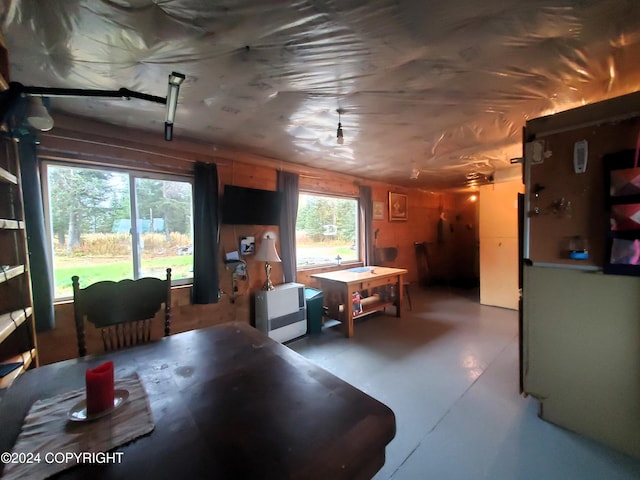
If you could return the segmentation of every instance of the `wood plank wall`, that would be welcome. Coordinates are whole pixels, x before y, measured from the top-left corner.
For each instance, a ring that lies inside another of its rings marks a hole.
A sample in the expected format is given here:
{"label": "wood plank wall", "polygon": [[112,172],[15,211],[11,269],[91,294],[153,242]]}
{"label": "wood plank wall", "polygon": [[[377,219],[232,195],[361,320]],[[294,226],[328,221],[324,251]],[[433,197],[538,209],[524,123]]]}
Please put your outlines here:
{"label": "wood plank wall", "polygon": [[[217,164],[221,187],[226,184],[275,190],[277,169],[300,173],[300,190],[357,196],[359,185],[371,185],[374,201],[385,202],[385,219],[373,221],[372,230],[378,230],[377,247],[398,247],[398,257],[392,265],[409,269],[408,280],[415,283],[418,279],[414,242],[428,242],[430,250],[430,266],[433,279],[473,276],[475,267],[468,257],[461,258],[459,252],[475,249],[473,231],[465,229],[468,223],[477,231],[473,206],[467,201],[468,195],[453,193],[435,193],[388,184],[284,162],[271,158],[181,139],[169,143],[162,140],[161,132],[156,135],[128,130],[83,119],[55,115],[56,127],[41,138],[41,152],[49,158],[70,158],[85,161],[129,166],[133,168],[190,174],[194,161],[213,162]],[[220,287],[224,293],[218,304],[209,305],[190,305],[190,287],[181,287],[173,289],[172,310],[172,334],[231,321],[253,322],[252,296],[265,280],[264,264],[247,256],[248,280],[239,282],[237,297],[232,300],[228,293],[232,291],[232,273],[220,265]],[[66,302],[55,305],[56,329],[38,335],[41,365],[77,356],[72,303]],[[221,231],[221,260],[226,252],[239,249],[239,239],[244,236],[255,236],[258,241],[268,229],[277,231],[277,227],[238,225],[223,225]],[[408,222],[389,222],[387,215],[388,191],[408,194]],[[101,352],[100,334],[88,328],[88,351]],[[309,286],[316,286],[310,276],[314,271],[299,271],[298,281]],[[447,219],[446,237],[438,236],[438,223],[442,211]],[[276,284],[283,277],[280,264],[273,264],[272,277]],[[159,328],[155,335],[161,336]],[[336,266],[328,269],[345,268]]]}

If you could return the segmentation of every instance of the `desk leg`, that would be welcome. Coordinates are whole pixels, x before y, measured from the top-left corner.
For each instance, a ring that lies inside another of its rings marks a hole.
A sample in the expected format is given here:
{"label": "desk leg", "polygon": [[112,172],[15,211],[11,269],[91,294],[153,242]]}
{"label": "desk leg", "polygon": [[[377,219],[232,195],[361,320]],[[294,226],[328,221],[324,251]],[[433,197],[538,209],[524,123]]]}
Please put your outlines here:
{"label": "desk leg", "polygon": [[403,287],[402,276],[400,275],[396,277],[396,291],[398,292],[396,296],[396,302],[397,300],[396,309],[396,317],[401,317],[401,311],[403,303]]}
{"label": "desk leg", "polygon": [[[327,308],[328,313],[331,318],[335,318],[341,322],[341,329],[346,337],[352,337],[354,333],[353,320],[353,312],[351,300],[351,292],[348,286],[333,282],[327,281],[323,281],[320,286],[324,292],[324,303]],[[344,308],[340,312],[340,304]]]}
{"label": "desk leg", "polygon": [[357,290],[353,289],[350,289],[347,285],[346,290],[346,298],[343,325],[343,330],[346,337],[349,338],[353,337],[354,333],[354,320],[352,298],[353,293]]}

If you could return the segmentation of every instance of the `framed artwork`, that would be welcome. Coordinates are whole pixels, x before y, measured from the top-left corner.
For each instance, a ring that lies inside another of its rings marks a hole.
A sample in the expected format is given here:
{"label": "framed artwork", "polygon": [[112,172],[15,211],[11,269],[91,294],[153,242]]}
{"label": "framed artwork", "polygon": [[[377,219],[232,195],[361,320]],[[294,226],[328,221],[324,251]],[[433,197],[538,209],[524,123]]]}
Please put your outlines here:
{"label": "framed artwork", "polygon": [[633,150],[627,150],[603,156],[603,164],[605,172],[605,182],[606,202],[609,219],[607,231],[607,253],[603,268],[603,273],[640,276],[640,165],[638,165],[638,153]]}
{"label": "framed artwork", "polygon": [[246,237],[241,237],[240,242],[240,251],[242,255],[247,255],[255,253],[255,236],[248,236]]}
{"label": "framed artwork", "polygon": [[407,195],[393,192],[389,192],[389,221],[406,221],[408,218],[407,212],[408,210],[408,202]]}
{"label": "framed artwork", "polygon": [[373,220],[384,220],[384,202],[377,201],[373,201]]}

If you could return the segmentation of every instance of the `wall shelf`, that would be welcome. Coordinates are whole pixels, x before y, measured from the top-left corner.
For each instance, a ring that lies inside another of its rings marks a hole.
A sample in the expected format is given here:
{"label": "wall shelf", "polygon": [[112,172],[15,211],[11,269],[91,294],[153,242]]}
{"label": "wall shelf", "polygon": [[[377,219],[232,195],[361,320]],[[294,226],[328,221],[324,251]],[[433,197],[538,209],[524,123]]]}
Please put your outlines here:
{"label": "wall shelf", "polygon": [[17,230],[24,229],[24,223],[23,221],[7,219],[0,218],[0,230]]}
{"label": "wall shelf", "polygon": [[25,273],[25,269],[24,265],[18,265],[16,266],[0,266],[0,283],[3,283],[11,279],[19,276]]}
{"label": "wall shelf", "polygon": [[2,342],[32,315],[32,307],[26,307],[26,308],[2,314],[0,314],[0,342]]}
{"label": "wall shelf", "polygon": [[35,348],[9,358],[8,358],[0,363],[5,364],[19,362],[23,362],[23,365],[0,379],[0,389],[8,388],[15,379],[30,368],[36,357],[36,350]]}
{"label": "wall shelf", "polygon": [[8,183],[10,184],[17,185],[17,176],[13,174],[4,168],[0,166],[0,182]]}

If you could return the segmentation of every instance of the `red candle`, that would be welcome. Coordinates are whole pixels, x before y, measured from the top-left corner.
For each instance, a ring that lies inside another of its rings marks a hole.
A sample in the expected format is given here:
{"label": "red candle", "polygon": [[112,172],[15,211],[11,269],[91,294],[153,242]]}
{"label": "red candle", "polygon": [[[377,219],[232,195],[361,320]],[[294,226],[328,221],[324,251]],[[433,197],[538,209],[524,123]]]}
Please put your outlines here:
{"label": "red candle", "polygon": [[86,370],[86,394],[87,414],[89,415],[101,412],[114,407],[114,369],[112,360],[105,363],[91,370]]}

